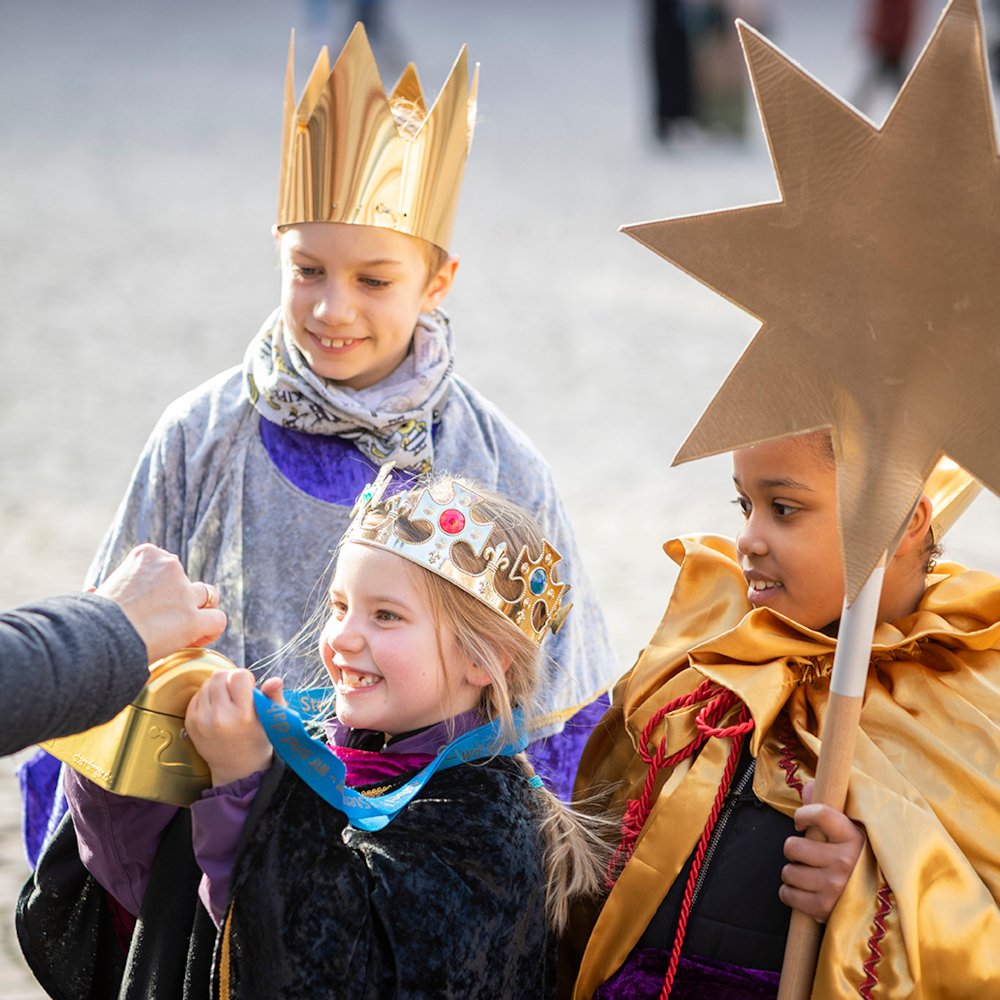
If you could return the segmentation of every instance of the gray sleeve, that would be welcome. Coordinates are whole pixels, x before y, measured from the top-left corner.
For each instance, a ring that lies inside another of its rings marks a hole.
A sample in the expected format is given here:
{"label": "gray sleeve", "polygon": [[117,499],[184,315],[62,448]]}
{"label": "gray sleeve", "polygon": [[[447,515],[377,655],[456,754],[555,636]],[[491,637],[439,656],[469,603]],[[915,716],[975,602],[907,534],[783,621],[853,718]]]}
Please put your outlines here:
{"label": "gray sleeve", "polygon": [[[239,516],[236,483],[242,475],[242,455],[255,424],[256,413],[246,400],[241,369],[231,368],[176,399],[164,411],[150,435],[138,459],[125,494],[88,571],[87,583],[100,584],[136,545],[147,541],[177,555],[189,576],[215,579],[221,548],[232,541],[229,533],[240,528],[229,521]],[[230,618],[231,628],[239,623]]]}
{"label": "gray sleeve", "polygon": [[0,734],[0,753],[9,754],[37,742],[82,731],[110,719],[136,695],[148,678],[148,662],[145,644],[116,603],[95,594],[76,594],[39,601],[0,615],[0,678],[8,707],[7,720]]}

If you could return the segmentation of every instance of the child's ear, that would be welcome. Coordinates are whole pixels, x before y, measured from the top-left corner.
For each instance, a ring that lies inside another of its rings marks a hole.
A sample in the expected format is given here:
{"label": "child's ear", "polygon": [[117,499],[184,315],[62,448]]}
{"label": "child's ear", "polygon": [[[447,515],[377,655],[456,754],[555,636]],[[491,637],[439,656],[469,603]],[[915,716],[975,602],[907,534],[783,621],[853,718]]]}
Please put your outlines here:
{"label": "child's ear", "polygon": [[932,504],[927,496],[923,495],[918,502],[909,522],[896,548],[894,558],[902,557],[922,545],[927,534],[931,527],[932,513]]}
{"label": "child's ear", "polygon": [[[465,679],[471,686],[478,687],[485,687],[489,686],[493,683],[493,679],[489,673],[481,666],[469,660],[466,670]],[[505,658],[501,665],[503,672],[506,673],[510,666],[511,662],[509,658]]]}
{"label": "child's ear", "polygon": [[451,289],[459,263],[458,257],[449,255],[435,275],[431,277],[425,290],[421,311],[426,312],[435,308],[441,304],[447,296]]}

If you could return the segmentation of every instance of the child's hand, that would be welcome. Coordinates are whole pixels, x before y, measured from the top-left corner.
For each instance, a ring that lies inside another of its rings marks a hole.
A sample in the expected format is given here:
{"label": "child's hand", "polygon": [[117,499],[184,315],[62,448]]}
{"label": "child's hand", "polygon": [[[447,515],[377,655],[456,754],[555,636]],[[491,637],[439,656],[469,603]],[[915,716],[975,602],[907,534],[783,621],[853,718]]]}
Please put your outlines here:
{"label": "child's hand", "polygon": [[805,913],[821,923],[825,923],[842,893],[860,855],[865,839],[864,831],[843,813],[823,804],[811,804],[814,782],[808,782],[803,791],[804,805],[793,814],[797,830],[810,830],[823,835],[815,840],[810,837],[790,837],[785,841],[784,854],[789,863],[784,866],[779,897],[787,905]]}
{"label": "child's hand", "polygon": [[[255,684],[252,672],[242,669],[234,671],[218,671],[210,676],[191,700],[185,718],[185,726],[196,748],[210,767],[213,786],[223,785],[267,768],[272,760],[272,747],[256,715],[253,696]],[[281,678],[269,678],[260,688],[271,700],[283,703]]]}

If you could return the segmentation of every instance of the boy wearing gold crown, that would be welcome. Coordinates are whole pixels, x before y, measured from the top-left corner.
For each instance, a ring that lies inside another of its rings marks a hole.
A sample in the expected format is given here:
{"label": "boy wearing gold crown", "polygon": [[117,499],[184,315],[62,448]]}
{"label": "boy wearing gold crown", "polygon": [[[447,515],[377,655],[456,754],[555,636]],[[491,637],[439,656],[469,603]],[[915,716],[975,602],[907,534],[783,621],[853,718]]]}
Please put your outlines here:
{"label": "boy wearing gold crown", "polygon": [[[323,49],[296,106],[291,51],[288,62],[276,235],[282,271],[281,302],[249,345],[244,361],[179,399],[167,409],[148,441],[116,517],[89,572],[98,583],[135,543],[150,540],[179,555],[188,572],[216,584],[230,626],[215,648],[240,665],[257,665],[294,637],[313,608],[316,583],[329,568],[332,543],[344,530],[353,499],[382,462],[395,461],[397,484],[432,468],[463,473],[520,501],[535,514],[561,553],[575,582],[575,621],[545,645],[551,664],[537,739],[558,733],[567,717],[607,688],[617,670],[606,626],[582,567],[578,547],[550,470],[528,439],[455,372],[451,328],[440,307],[452,286],[458,262],[448,251],[476,105],[476,75],[470,86],[464,49],[430,110],[412,65],[387,97],[362,26],[357,25],[332,69]],[[540,768],[568,796],[579,746],[562,763]],[[542,753],[566,754],[557,737]]]}

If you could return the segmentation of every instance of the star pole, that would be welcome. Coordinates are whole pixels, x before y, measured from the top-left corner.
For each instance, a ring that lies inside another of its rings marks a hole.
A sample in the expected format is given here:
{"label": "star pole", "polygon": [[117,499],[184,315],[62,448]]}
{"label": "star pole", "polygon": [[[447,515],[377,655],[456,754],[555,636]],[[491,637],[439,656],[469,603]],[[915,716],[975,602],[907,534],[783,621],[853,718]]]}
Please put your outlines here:
{"label": "star pole", "polygon": [[[877,127],[741,21],[737,23],[781,194],[781,201],[624,227],[625,232],[762,321],[762,326],[677,454],[674,464],[812,430],[829,428],[837,461],[838,516],[845,573],[845,597],[813,800],[844,809],[885,564],[937,464],[947,455],[993,491],[1000,494],[1000,454],[994,432],[1000,421],[1000,226],[1000,170],[979,0],[951,0],[881,127]],[[795,911],[786,949],[779,1000],[810,995],[820,930],[811,918]]]}

